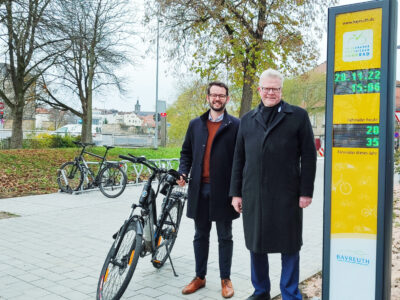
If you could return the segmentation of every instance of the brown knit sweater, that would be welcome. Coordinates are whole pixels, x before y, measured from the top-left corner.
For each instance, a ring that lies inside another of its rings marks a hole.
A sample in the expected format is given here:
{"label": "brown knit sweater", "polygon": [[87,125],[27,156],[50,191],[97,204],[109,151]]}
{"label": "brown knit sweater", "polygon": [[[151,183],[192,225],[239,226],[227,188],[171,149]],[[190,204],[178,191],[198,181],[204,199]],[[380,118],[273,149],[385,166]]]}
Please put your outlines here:
{"label": "brown knit sweater", "polygon": [[212,143],[217,131],[219,128],[221,124],[221,122],[212,122],[209,120],[207,120],[207,126],[209,135],[208,136],[205,153],[204,156],[203,163],[202,182],[204,183],[208,183],[210,182],[209,178],[210,162],[210,155],[211,151]]}

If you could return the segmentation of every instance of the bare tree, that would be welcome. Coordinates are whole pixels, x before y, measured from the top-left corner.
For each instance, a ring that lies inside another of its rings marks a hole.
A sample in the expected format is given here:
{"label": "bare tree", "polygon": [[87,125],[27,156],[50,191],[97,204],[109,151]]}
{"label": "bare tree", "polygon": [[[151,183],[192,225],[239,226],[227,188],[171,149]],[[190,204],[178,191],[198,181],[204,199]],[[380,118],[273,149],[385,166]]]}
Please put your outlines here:
{"label": "bare tree", "polygon": [[49,121],[53,123],[54,129],[55,130],[67,124],[68,122],[69,116],[68,112],[69,111],[52,108],[49,111]]}
{"label": "bare tree", "polygon": [[59,27],[63,35],[71,45],[70,49],[51,71],[42,76],[43,92],[40,99],[54,107],[70,111],[82,119],[82,141],[91,142],[92,111],[93,95],[94,91],[108,85],[114,85],[121,91],[121,80],[115,75],[115,71],[120,65],[131,61],[126,51],[131,48],[128,43],[133,33],[133,13],[127,0],[93,0],[89,1],[73,0],[64,0],[58,3]]}
{"label": "bare tree", "polygon": [[0,3],[0,38],[1,48],[6,50],[2,53],[7,60],[2,68],[0,87],[0,96],[5,102],[11,111],[13,121],[12,125],[11,148],[21,148],[23,135],[22,126],[23,115],[25,107],[28,101],[35,101],[35,85],[38,79],[56,60],[58,56],[64,51],[60,48],[55,52],[49,51],[49,47],[58,41],[48,39],[48,30],[51,31],[47,26],[51,21],[51,15],[47,9],[51,0],[5,0]]}

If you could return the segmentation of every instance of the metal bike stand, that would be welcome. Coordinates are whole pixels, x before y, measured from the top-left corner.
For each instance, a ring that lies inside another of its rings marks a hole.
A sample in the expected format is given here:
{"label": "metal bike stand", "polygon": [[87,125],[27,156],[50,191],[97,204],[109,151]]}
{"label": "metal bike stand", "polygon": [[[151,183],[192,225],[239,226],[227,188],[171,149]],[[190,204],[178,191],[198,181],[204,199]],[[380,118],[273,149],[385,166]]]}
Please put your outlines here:
{"label": "metal bike stand", "polygon": [[175,268],[174,268],[170,254],[170,250],[168,245],[166,245],[167,253],[172,269],[175,277],[179,277],[175,270]]}

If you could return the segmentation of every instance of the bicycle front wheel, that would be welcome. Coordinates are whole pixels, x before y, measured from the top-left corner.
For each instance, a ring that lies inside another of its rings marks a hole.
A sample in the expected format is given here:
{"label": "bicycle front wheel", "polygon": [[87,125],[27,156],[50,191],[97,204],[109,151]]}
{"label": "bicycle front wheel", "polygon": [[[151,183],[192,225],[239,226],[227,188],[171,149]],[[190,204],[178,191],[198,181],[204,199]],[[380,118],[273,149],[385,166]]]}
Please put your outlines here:
{"label": "bicycle front wheel", "polygon": [[65,162],[60,168],[57,173],[57,182],[59,187],[61,191],[69,193],[72,193],[72,191],[77,191],[80,187],[82,183],[83,179],[83,174],[82,174],[80,169],[76,162]]}
{"label": "bicycle front wheel", "polygon": [[127,182],[127,176],[123,170],[119,166],[110,164],[101,170],[99,177],[99,186],[100,190],[106,197],[113,198],[117,197],[122,194],[126,186]]}
{"label": "bicycle front wheel", "polygon": [[166,210],[162,217],[160,224],[160,229],[157,234],[156,239],[156,245],[157,247],[152,260],[153,266],[156,268],[161,268],[164,264],[168,257],[168,251],[171,252],[175,242],[177,235],[182,214],[181,202],[177,199],[170,199],[175,202],[172,203]]}
{"label": "bicycle front wheel", "polygon": [[[134,273],[140,255],[142,240],[142,236],[137,234],[136,230],[138,225],[137,222],[130,222],[126,230],[122,235],[118,234],[106,258],[100,276],[97,291],[97,300],[116,300],[121,298],[127,287]],[[119,242],[121,243],[118,249],[117,248]]]}

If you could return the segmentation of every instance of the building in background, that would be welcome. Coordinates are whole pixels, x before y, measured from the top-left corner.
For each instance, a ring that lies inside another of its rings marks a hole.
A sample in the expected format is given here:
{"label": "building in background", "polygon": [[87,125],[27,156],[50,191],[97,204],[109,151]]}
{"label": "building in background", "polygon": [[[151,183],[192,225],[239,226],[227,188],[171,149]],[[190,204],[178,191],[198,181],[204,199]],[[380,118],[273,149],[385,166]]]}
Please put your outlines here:
{"label": "building in background", "polygon": [[142,120],[141,131],[142,134],[150,134],[148,135],[154,134],[155,126],[155,122],[154,118],[155,112],[153,111],[141,111],[141,106],[138,99],[136,104],[135,107],[135,114]]}
{"label": "building in background", "polygon": [[[325,92],[324,97],[319,100],[314,102],[311,107],[307,107],[307,104],[304,100],[300,106],[304,108],[308,111],[311,123],[313,130],[317,151],[324,147],[325,141],[325,116],[326,93]],[[322,74],[326,75],[326,61],[315,67],[315,68],[308,72],[308,74]],[[322,152],[323,154],[323,149]]]}
{"label": "building in background", "polygon": [[[50,118],[50,113],[49,109],[45,108],[39,108],[36,108],[35,123],[35,128],[38,129],[47,129],[52,128],[53,125],[51,121],[50,122],[51,116]],[[56,128],[52,129],[49,130],[51,130],[58,129]]]}
{"label": "building in background", "polygon": [[37,107],[35,113],[35,130],[45,130],[52,131],[56,130],[65,125],[70,124],[78,124],[80,118],[68,111],[64,111],[53,108],[41,107]]}
{"label": "building in background", "polygon": [[137,104],[136,102],[134,113],[139,117],[149,116],[150,115],[152,116],[156,113],[153,111],[141,111],[141,106],[139,102],[139,100],[137,100]]}

